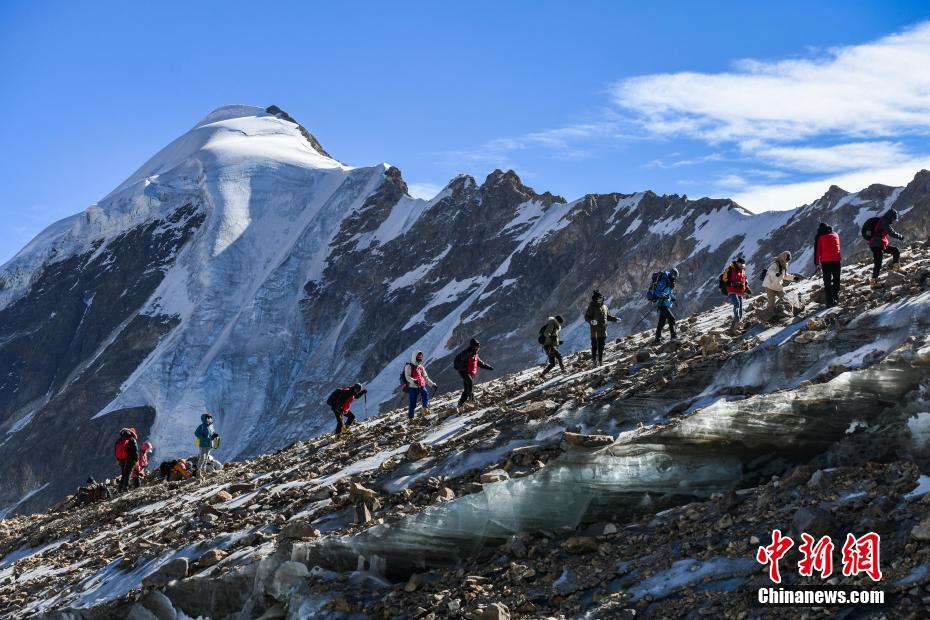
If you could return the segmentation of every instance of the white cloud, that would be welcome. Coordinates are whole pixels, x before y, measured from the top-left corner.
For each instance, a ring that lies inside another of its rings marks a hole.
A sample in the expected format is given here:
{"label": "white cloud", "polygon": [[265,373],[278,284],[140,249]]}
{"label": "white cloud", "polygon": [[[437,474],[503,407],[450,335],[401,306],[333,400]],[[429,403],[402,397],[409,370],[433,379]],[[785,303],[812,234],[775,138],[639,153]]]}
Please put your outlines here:
{"label": "white cloud", "polygon": [[443,189],[442,185],[430,183],[408,183],[407,186],[409,195],[414,198],[418,198],[426,200],[430,200],[438,194]]}
{"label": "white cloud", "polygon": [[893,166],[910,160],[912,157],[900,143],[884,141],[855,142],[826,147],[792,146],[764,147],[754,151],[753,155],[792,169],[808,172],[834,172],[867,168],[881,168]]}
{"label": "white cloud", "polygon": [[930,156],[910,160],[899,165],[885,168],[868,168],[843,174],[826,177],[817,180],[794,183],[762,185],[751,185],[737,192],[730,197],[743,207],[755,212],[792,209],[811,202],[824,194],[831,185],[836,185],[850,192],[855,192],[876,183],[894,186],[904,185],[912,180],[916,172],[922,169],[930,169]]}
{"label": "white cloud", "polygon": [[771,62],[741,61],[732,72],[715,74],[687,73],[649,75],[623,80],[612,88],[614,99],[620,105],[637,113],[642,126],[652,134],[668,136],[682,135],[712,142],[755,140],[770,142],[798,141],[835,132],[847,136],[874,137],[930,132],[930,48],[930,21],[910,29],[866,44],[836,48],[821,58]]}

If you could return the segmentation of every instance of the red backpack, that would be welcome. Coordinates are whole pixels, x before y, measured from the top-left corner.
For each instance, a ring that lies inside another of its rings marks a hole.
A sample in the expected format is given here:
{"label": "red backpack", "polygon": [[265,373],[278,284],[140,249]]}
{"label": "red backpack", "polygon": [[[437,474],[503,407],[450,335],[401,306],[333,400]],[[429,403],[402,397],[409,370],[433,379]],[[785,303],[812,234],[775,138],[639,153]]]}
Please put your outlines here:
{"label": "red backpack", "polygon": [[129,441],[129,437],[122,437],[116,441],[114,448],[116,459],[123,460],[128,458],[128,451],[127,449]]}

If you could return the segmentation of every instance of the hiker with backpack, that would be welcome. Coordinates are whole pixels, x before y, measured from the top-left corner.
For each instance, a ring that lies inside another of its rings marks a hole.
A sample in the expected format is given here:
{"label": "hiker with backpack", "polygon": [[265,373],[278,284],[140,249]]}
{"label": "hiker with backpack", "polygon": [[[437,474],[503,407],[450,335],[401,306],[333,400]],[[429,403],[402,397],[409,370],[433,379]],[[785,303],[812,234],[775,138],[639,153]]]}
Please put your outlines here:
{"label": "hiker with backpack", "polygon": [[187,459],[181,458],[180,459],[165,461],[160,464],[159,471],[162,477],[167,481],[181,481],[189,479],[192,476],[193,468],[190,462]]}
{"label": "hiker with backpack", "polygon": [[824,299],[827,307],[837,306],[840,288],[841,260],[841,245],[839,236],[828,224],[821,222],[818,227],[814,243],[814,263],[817,271],[821,272],[824,285]]}
{"label": "hiker with backpack", "polygon": [[596,288],[593,292],[591,301],[588,306],[585,313],[585,320],[589,323],[590,330],[592,353],[592,361],[595,367],[603,363],[603,358],[607,335],[607,322],[616,322],[620,320],[616,317],[610,315],[607,307],[604,302],[604,297]]}
{"label": "hiker with backpack", "polygon": [[727,295],[733,306],[733,317],[730,329],[735,330],[743,318],[743,299],[752,294],[745,269],[745,260],[741,255],[727,267],[718,279],[721,292]]}
{"label": "hiker with backpack", "polygon": [[197,462],[197,472],[198,478],[203,479],[206,473],[206,468],[207,462],[210,458],[210,452],[214,445],[220,437],[213,425],[213,418],[212,413],[208,412],[201,415],[201,423],[195,430],[195,435],[199,449],[199,454]]}
{"label": "hiker with backpack", "polygon": [[477,374],[479,368],[493,371],[493,367],[484,362],[479,356],[480,343],[476,339],[472,338],[467,348],[457,354],[453,361],[453,367],[459,374],[463,381],[463,391],[456,408],[460,410],[466,402],[470,400],[478,404],[473,394],[474,380]]}
{"label": "hiker with backpack", "polygon": [[421,413],[424,418],[429,415],[429,401],[430,395],[427,386],[431,386],[434,391],[438,388],[437,384],[430,379],[423,364],[424,355],[422,351],[417,351],[411,355],[411,361],[405,364],[402,378],[404,386],[407,392],[409,401],[408,412],[408,420],[414,420],[418,400],[422,403]]}
{"label": "hiker with backpack", "polygon": [[652,283],[647,298],[653,301],[658,311],[658,323],[654,340],[655,344],[661,343],[662,329],[668,324],[671,340],[677,339],[675,325],[676,319],[671,310],[675,302],[674,289],[679,272],[676,267],[670,270],[653,273]]}
{"label": "hiker with backpack", "polygon": [[881,270],[884,253],[892,256],[892,263],[889,269],[896,272],[900,271],[900,251],[897,247],[889,245],[888,236],[903,241],[904,237],[891,226],[898,218],[898,212],[892,208],[880,217],[869,218],[862,226],[862,236],[868,243],[873,256],[873,269],[870,285],[873,289],[879,286],[878,278]]}
{"label": "hiker with backpack", "polygon": [[136,464],[131,473],[131,482],[134,488],[138,488],[141,486],[142,480],[146,475],[146,468],[148,464],[150,455],[153,451],[153,445],[148,440],[141,445],[139,452],[139,456]]}
{"label": "hiker with backpack", "polygon": [[797,281],[805,279],[802,275],[789,273],[787,269],[791,259],[791,252],[785,251],[776,256],[765,272],[763,279],[763,287],[765,291],[767,300],[766,311],[775,309],[776,300],[786,301],[784,291],[784,283]]}
{"label": "hiker with backpack", "polygon": [[125,428],[120,431],[118,439],[114,447],[115,454],[117,462],[120,468],[121,475],[117,491],[122,492],[128,490],[129,483],[131,474],[136,465],[139,454],[139,450],[137,440],[137,433],[135,428]]}
{"label": "hiker with backpack", "polygon": [[348,432],[348,427],[355,421],[356,417],[350,408],[355,399],[367,394],[367,392],[361,383],[356,383],[349,387],[338,388],[331,393],[326,402],[335,416],[337,424],[335,431],[337,435]]}
{"label": "hiker with backpack", "polygon": [[548,364],[542,372],[541,376],[545,377],[548,372],[558,363],[561,371],[565,372],[562,356],[557,348],[562,344],[560,337],[561,326],[564,322],[563,316],[557,315],[549,318],[547,322],[540,330],[538,340],[542,346],[547,356]]}

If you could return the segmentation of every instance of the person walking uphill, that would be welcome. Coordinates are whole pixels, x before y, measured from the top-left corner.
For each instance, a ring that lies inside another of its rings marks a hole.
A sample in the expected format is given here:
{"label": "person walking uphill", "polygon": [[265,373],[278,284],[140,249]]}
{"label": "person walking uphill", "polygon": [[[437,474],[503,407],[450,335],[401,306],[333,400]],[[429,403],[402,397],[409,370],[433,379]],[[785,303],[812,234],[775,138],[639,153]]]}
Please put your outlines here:
{"label": "person walking uphill", "polygon": [[828,224],[821,222],[818,227],[814,243],[814,263],[817,270],[821,272],[824,284],[824,294],[827,307],[837,306],[840,288],[841,262],[841,245],[839,236]]}
{"label": "person walking uphill", "polygon": [[743,298],[752,295],[745,269],[745,258],[739,257],[731,263],[720,277],[720,283],[721,287],[730,300],[733,306],[733,316],[730,329],[735,331],[743,317]]}
{"label": "person walking uphill", "polygon": [[477,374],[479,368],[493,371],[493,367],[485,363],[479,356],[480,343],[473,338],[466,349],[457,354],[453,362],[453,367],[459,374],[463,381],[463,392],[456,407],[460,409],[469,399],[478,404],[473,394],[474,380]]}
{"label": "person walking uphill", "polygon": [[199,455],[197,465],[197,472],[198,478],[203,479],[206,473],[206,465],[207,461],[210,457],[210,453],[214,440],[220,438],[213,425],[213,415],[209,412],[201,415],[201,423],[195,431],[195,435],[199,448]]}
{"label": "person walking uphill", "polygon": [[591,301],[586,310],[584,319],[588,322],[590,329],[592,352],[592,361],[595,367],[603,363],[603,358],[607,335],[607,322],[616,322],[620,320],[616,317],[610,315],[607,307],[604,302],[604,297],[598,290],[594,290]]}
{"label": "person walking uphill", "polygon": [[331,393],[326,402],[335,416],[337,424],[335,431],[337,435],[344,432],[348,432],[348,428],[355,420],[355,416],[350,408],[355,399],[365,395],[367,392],[360,383],[355,383],[353,386],[338,388]]}
{"label": "person walking uphill", "polygon": [[898,212],[894,209],[889,209],[883,216],[867,220],[863,226],[862,231],[863,237],[869,242],[869,246],[873,256],[873,268],[870,286],[874,287],[878,286],[878,277],[882,267],[883,255],[888,254],[892,256],[892,263],[889,269],[893,271],[900,271],[900,250],[896,247],[889,245],[888,236],[903,241],[904,237],[891,226],[898,218]]}
{"label": "person walking uphill", "polygon": [[784,251],[777,256],[769,266],[764,275],[763,284],[767,299],[767,303],[766,310],[773,310],[777,299],[785,300],[784,290],[783,286],[785,282],[792,282],[805,279],[804,277],[796,274],[792,274],[787,271],[791,258],[791,253],[788,251]]}
{"label": "person walking uphill", "polygon": [[557,363],[563,373],[565,371],[563,360],[558,348],[562,343],[560,336],[561,327],[565,320],[559,314],[553,317],[550,317],[540,332],[539,339],[547,356],[548,364],[544,369],[541,376],[544,377]]}
{"label": "person walking uphill", "polygon": [[675,301],[674,291],[675,283],[679,274],[677,267],[667,271],[659,272],[656,276],[652,290],[658,314],[658,323],[655,338],[655,343],[660,344],[663,327],[668,324],[671,339],[675,340],[677,336],[675,327],[676,319],[671,311]]}
{"label": "person walking uphill", "polygon": [[418,399],[422,404],[421,414],[425,417],[429,415],[429,391],[426,386],[431,386],[434,390],[439,386],[429,378],[423,362],[424,356],[421,350],[411,355],[411,361],[405,364],[404,371],[404,378],[409,399],[408,414],[408,419],[414,420]]}
{"label": "person walking uphill", "polygon": [[118,485],[118,491],[120,492],[128,490],[129,483],[131,474],[137,463],[139,455],[139,449],[137,441],[137,433],[135,428],[125,428],[120,431],[119,438],[114,447],[116,459],[120,467],[121,475]]}

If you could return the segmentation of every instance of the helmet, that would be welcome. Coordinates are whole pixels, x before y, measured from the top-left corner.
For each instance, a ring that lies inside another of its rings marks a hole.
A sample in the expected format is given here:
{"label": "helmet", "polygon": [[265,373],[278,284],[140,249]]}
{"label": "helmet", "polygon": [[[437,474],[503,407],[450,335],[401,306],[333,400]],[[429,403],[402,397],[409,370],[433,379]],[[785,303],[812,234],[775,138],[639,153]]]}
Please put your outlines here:
{"label": "helmet", "polygon": [[153,445],[148,441],[147,441],[142,444],[141,449],[142,452],[152,452],[153,450]]}
{"label": "helmet", "polygon": [[596,300],[599,299],[603,299],[604,297],[601,292],[597,289],[594,289],[593,293],[592,294],[592,299]]}
{"label": "helmet", "polygon": [[896,221],[898,218],[898,214],[897,210],[892,208],[886,213],[886,217],[891,221]]}
{"label": "helmet", "polygon": [[470,340],[469,347],[472,348],[478,348],[480,347],[480,343],[477,339],[473,338]]}
{"label": "helmet", "polygon": [[134,427],[130,427],[132,428],[129,428],[129,431],[132,436],[136,438],[138,437],[136,429]]}
{"label": "helmet", "polygon": [[355,383],[352,387],[353,392],[357,395],[361,393],[364,389],[363,384],[359,383]]}
{"label": "helmet", "polygon": [[555,318],[557,322],[561,324],[564,323],[564,320],[562,316],[561,315],[557,315],[553,318]]}
{"label": "helmet", "polygon": [[746,261],[744,257],[740,256],[734,261],[735,263],[744,264],[746,263]]}
{"label": "helmet", "polygon": [[677,279],[679,275],[679,272],[677,268],[672,268],[669,272],[672,278]]}

